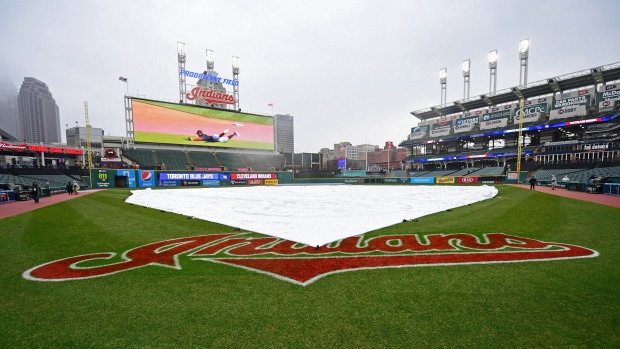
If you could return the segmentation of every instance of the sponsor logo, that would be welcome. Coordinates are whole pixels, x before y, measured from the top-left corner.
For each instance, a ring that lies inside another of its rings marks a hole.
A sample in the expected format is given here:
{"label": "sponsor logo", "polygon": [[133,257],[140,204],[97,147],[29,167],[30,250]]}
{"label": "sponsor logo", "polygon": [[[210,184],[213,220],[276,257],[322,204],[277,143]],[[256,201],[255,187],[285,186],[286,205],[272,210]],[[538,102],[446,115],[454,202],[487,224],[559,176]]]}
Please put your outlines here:
{"label": "sponsor logo", "polygon": [[110,159],[117,158],[117,154],[116,150],[115,150],[111,148],[108,148],[104,150],[104,154],[103,154],[105,158]]}
{"label": "sponsor logo", "polygon": [[255,179],[275,179],[277,178],[277,174],[273,173],[268,174],[260,173],[234,173],[230,175],[233,180]]}
{"label": "sponsor logo", "polygon": [[605,88],[606,91],[615,89],[617,85],[613,84],[614,85],[607,85]]}
{"label": "sponsor logo", "polygon": [[477,183],[477,178],[473,177],[459,177],[459,181],[457,182],[464,184],[472,184]]}
{"label": "sponsor logo", "polygon": [[184,181],[180,181],[180,185],[183,186],[200,186],[201,182],[198,180],[182,180]]}
{"label": "sponsor logo", "polygon": [[199,98],[203,99],[206,103],[211,104],[216,104],[214,103],[223,104],[235,104],[235,101],[233,95],[226,94],[213,89],[208,91],[203,89],[199,87],[195,87],[188,93],[186,93],[186,98],[189,100],[195,100]]}
{"label": "sponsor logo", "polygon": [[610,106],[611,104],[611,102],[607,100],[605,101],[603,101],[602,104],[604,106]]}
{"label": "sponsor logo", "polygon": [[164,187],[174,187],[178,186],[178,182],[177,181],[169,180],[161,180],[157,183],[159,183],[159,186]]}
{"label": "sponsor logo", "polygon": [[278,185],[278,180],[276,179],[265,179],[264,182],[265,185]]}
{"label": "sponsor logo", "polygon": [[108,178],[108,174],[105,172],[99,172],[98,175],[98,180],[101,182],[107,182]]}
{"label": "sponsor logo", "polygon": [[436,178],[436,183],[440,184],[445,183],[454,183],[455,181],[455,177],[440,177]]}
{"label": "sponsor logo", "polygon": [[150,182],[152,179],[152,173],[149,171],[146,171],[142,172],[140,176],[141,176],[141,180],[145,182]]}
{"label": "sponsor logo", "polygon": [[[0,150],[20,151],[21,152],[25,151],[26,148],[30,146],[28,144],[15,144],[3,142],[0,142]],[[32,146],[29,147],[33,148],[32,147]]]}
{"label": "sponsor logo", "polygon": [[[76,256],[57,260],[34,267],[24,272],[21,277],[33,281],[60,281],[77,280],[101,277],[144,267],[164,267],[181,270],[183,264],[197,261],[217,263],[261,273],[300,285],[307,285],[327,275],[349,271],[370,269],[500,263],[555,260],[598,257],[598,252],[580,246],[551,242],[547,242],[500,233],[484,234],[480,237],[469,234],[460,233],[456,234],[414,235],[389,235],[367,238],[363,236],[346,238],[318,248],[273,237],[251,237],[246,234],[214,234],[173,239],[149,244],[128,250],[117,257],[113,251]],[[99,261],[98,265],[93,266],[92,261]]]}

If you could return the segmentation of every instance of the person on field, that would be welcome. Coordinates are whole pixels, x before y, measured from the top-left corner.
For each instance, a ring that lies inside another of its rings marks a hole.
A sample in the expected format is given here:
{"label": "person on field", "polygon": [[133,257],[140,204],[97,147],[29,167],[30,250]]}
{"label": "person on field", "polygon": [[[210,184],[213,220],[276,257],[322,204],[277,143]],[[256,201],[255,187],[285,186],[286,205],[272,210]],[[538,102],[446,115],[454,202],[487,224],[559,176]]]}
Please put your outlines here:
{"label": "person on field", "polygon": [[196,133],[198,137],[188,137],[188,140],[193,141],[219,142],[226,142],[233,138],[235,136],[239,136],[239,133],[235,130],[230,136],[226,136],[226,133],[230,131],[227,129],[218,135],[209,135],[204,133],[200,130],[196,130],[198,131]]}
{"label": "person on field", "polygon": [[32,182],[34,183],[30,186],[30,194],[33,199],[34,199],[35,203],[38,203],[41,195],[41,188],[36,182]]}
{"label": "person on field", "polygon": [[536,178],[532,177],[531,177],[529,181],[530,185],[530,189],[533,190],[535,190],[535,187],[537,182]]}
{"label": "person on field", "polygon": [[68,182],[66,186],[66,191],[70,196],[73,192],[73,186],[71,182]]}
{"label": "person on field", "polygon": [[73,189],[73,193],[76,195],[78,194],[79,188],[79,184],[75,181],[74,180],[72,185]]}
{"label": "person on field", "polygon": [[45,186],[47,190],[49,196],[51,196],[50,183],[48,182],[46,182]]}
{"label": "person on field", "polygon": [[552,175],[551,180],[551,184],[552,190],[554,190],[556,186],[557,182],[557,177],[556,179],[555,175]]}

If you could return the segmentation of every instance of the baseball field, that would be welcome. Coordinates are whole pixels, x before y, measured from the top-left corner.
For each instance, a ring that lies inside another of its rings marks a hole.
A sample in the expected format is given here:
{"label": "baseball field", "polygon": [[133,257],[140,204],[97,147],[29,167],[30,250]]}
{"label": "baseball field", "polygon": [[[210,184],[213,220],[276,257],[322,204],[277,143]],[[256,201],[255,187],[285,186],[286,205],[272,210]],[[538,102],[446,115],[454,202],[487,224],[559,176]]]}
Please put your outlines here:
{"label": "baseball field", "polygon": [[[394,225],[317,250],[222,225],[125,203],[129,190],[112,188],[0,220],[0,293],[0,348],[411,348],[430,347],[505,348],[557,347],[620,348],[620,209],[499,184],[497,197]],[[308,279],[309,275],[322,275],[306,283],[289,281]]]}

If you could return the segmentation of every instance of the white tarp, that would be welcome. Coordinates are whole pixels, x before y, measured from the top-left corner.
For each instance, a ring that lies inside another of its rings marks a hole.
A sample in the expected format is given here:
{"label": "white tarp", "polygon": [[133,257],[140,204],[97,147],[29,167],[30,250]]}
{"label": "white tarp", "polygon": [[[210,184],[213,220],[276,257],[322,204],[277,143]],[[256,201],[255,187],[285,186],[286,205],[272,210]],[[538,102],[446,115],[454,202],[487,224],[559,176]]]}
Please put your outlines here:
{"label": "white tarp", "polygon": [[399,223],[406,219],[412,219],[492,198],[497,195],[497,188],[488,186],[378,186],[344,185],[310,185],[306,186],[272,186],[177,189],[137,190],[127,199],[128,203],[176,213],[313,246],[325,244]]}

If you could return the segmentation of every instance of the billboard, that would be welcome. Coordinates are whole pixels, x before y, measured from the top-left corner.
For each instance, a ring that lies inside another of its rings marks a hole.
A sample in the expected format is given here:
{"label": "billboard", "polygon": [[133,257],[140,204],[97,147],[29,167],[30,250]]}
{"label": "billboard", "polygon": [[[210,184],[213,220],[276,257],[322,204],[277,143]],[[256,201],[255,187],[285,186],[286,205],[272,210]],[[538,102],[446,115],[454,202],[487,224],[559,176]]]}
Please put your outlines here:
{"label": "billboard", "polygon": [[598,104],[599,110],[600,112],[605,111],[610,111],[614,109],[614,105],[616,101],[620,100],[620,86],[613,84],[609,84],[604,87],[604,91],[598,92],[596,96],[596,101]]}
{"label": "billboard", "polygon": [[442,120],[438,122],[433,124],[432,127],[430,135],[432,137],[442,136],[449,135],[452,128],[453,120],[448,121],[444,119],[442,119]]}
{"label": "billboard", "polygon": [[426,136],[429,132],[429,125],[425,125],[423,126],[419,126],[411,129],[411,135],[410,133],[409,139],[420,139],[426,137]]}
{"label": "billboard", "polygon": [[575,92],[559,94],[561,98],[557,98],[552,104],[552,109],[549,115],[549,119],[562,119],[586,114],[586,107],[591,106],[591,97],[590,90],[583,90]]}
{"label": "billboard", "polygon": [[[536,104],[524,105],[523,112],[524,116],[523,119],[523,123],[526,123],[538,121],[542,116],[542,115],[547,113],[548,109],[547,103]],[[520,116],[521,111],[520,107],[514,109],[514,118],[513,120],[514,124],[518,124]]]}
{"label": "billboard", "polygon": [[[134,135],[134,142],[141,143],[175,144],[176,145],[230,148],[239,148],[269,150],[274,150],[274,122],[272,117],[263,116],[220,109],[212,109],[205,107],[147,100],[134,98],[131,103],[132,107]],[[197,133],[198,129],[202,132],[202,137]]]}
{"label": "billboard", "polygon": [[474,127],[475,125],[479,123],[479,117],[477,116],[473,116],[475,117],[472,117],[457,119],[454,128],[454,132],[457,133],[463,132],[467,132],[471,131]]}

